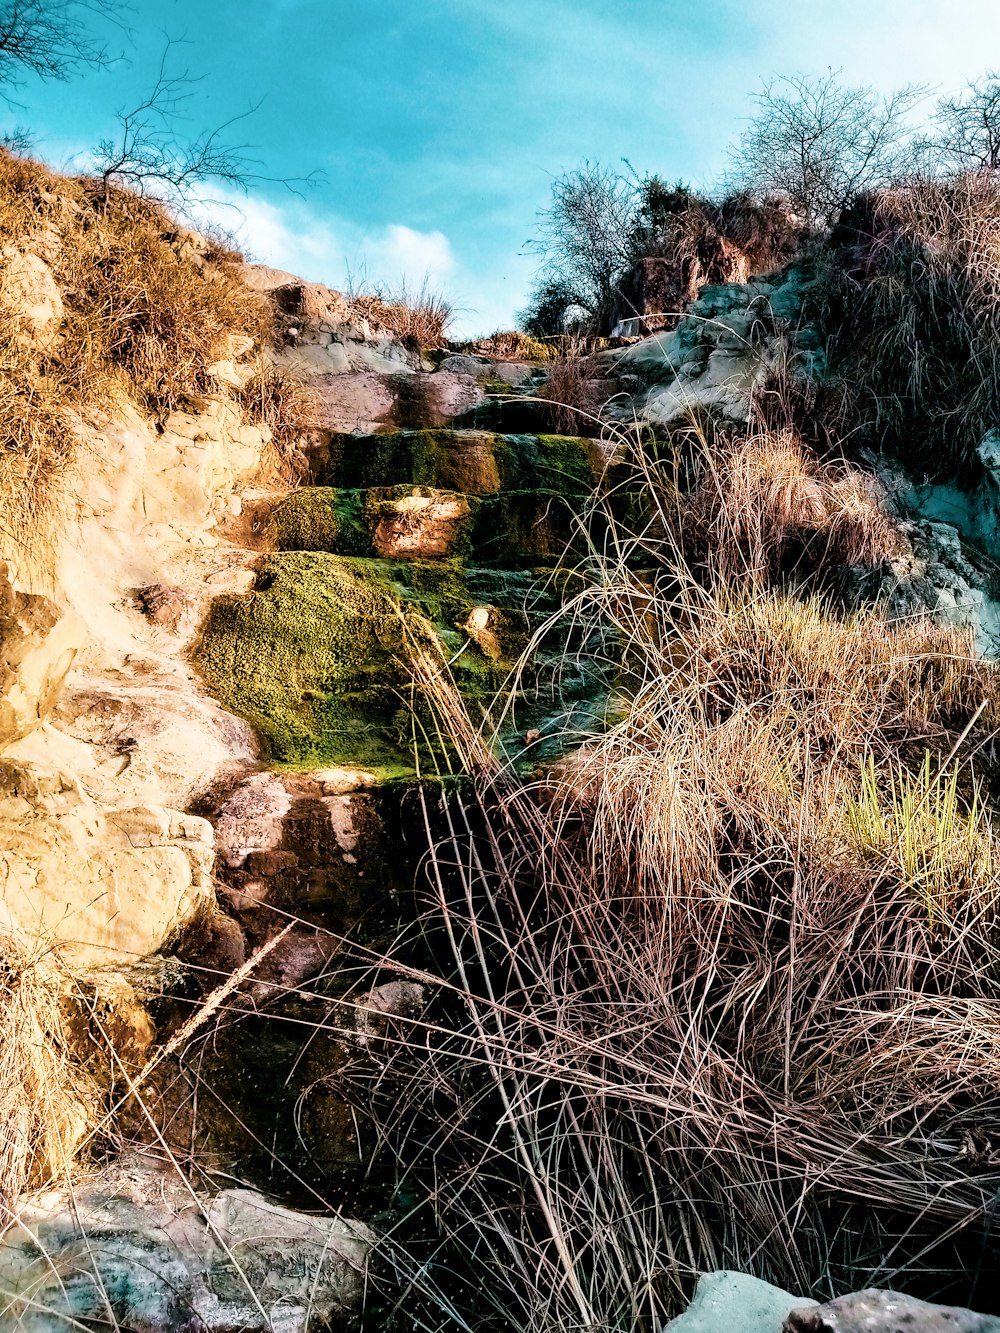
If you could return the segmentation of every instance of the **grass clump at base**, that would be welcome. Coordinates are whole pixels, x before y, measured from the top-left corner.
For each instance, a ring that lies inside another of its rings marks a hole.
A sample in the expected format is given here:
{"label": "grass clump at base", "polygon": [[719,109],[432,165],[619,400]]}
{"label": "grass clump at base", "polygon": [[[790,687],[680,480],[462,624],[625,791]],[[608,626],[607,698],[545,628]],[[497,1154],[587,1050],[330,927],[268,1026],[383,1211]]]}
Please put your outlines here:
{"label": "grass clump at base", "polygon": [[[707,475],[696,471],[685,494],[649,476],[657,522],[592,556],[600,571],[549,620],[611,627],[627,658],[618,717],[548,773],[521,780],[435,666],[422,677],[449,742],[477,784],[452,798],[442,818],[424,795],[429,838],[434,901],[421,924],[421,941],[438,941],[442,985],[394,1056],[355,1092],[375,1117],[392,1161],[405,1160],[410,1201],[421,1198],[433,1243],[392,1234],[382,1252],[406,1285],[405,1308],[433,1327],[658,1329],[685,1305],[698,1271],[735,1268],[820,1300],[871,1284],[965,1305],[990,1239],[997,1175],[1000,996],[997,991],[1000,840],[994,827],[1000,671],[976,657],[971,634],[919,617],[894,622],[877,606],[844,614],[808,584],[824,572],[829,527],[842,560],[882,546],[858,480],[776,439],[720,463],[714,492],[720,511],[705,525]],[[788,533],[801,527],[812,536],[788,571]]]}
{"label": "grass clump at base", "polygon": [[406,688],[403,665],[404,619],[398,602],[377,575],[352,562],[324,552],[291,552],[267,557],[250,594],[220,598],[212,606],[196,660],[215,696],[228,708],[247,719],[258,732],[275,764],[306,768],[340,764],[395,769],[410,757],[393,721]]}

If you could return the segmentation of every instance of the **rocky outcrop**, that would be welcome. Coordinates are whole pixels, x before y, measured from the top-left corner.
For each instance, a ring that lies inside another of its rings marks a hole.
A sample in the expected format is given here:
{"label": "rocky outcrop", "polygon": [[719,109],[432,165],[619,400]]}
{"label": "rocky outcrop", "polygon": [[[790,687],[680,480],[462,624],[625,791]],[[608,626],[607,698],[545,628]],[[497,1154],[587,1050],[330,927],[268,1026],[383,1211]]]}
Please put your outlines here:
{"label": "rocky outcrop", "polygon": [[600,353],[594,363],[607,376],[630,390],[629,400],[610,407],[611,415],[627,421],[635,415],[662,429],[678,423],[697,410],[707,410],[739,425],[748,422],[752,391],[777,372],[809,378],[823,374],[825,362],[819,331],[801,317],[810,279],[800,268],[792,267],[769,280],[704,287],[673,330],[652,335],[631,346]]}
{"label": "rocky outcrop", "polygon": [[63,964],[74,968],[130,964],[165,947],[191,918],[209,909],[214,900],[212,873],[214,854],[212,828],[204,819],[155,806],[106,808],[85,794],[72,775],[0,760],[0,906],[6,925],[56,952]]}
{"label": "rocky outcrop", "polygon": [[0,562],[0,750],[40,727],[50,714],[71,667],[86,638],[85,628],[79,618],[71,614],[63,615],[47,598],[18,591],[11,583],[7,566]]}
{"label": "rocky outcrop", "polygon": [[306,1333],[309,1328],[340,1326],[360,1312],[368,1256],[374,1239],[368,1227],[336,1217],[310,1217],[273,1204],[252,1190],[235,1188],[200,1196],[175,1174],[149,1161],[121,1162],[67,1194],[58,1193],[21,1212],[17,1226],[7,1232],[0,1247],[0,1324],[29,1333],[47,1333],[99,1323],[151,1333],[234,1333]]}
{"label": "rocky outcrop", "polygon": [[62,295],[50,269],[43,259],[36,254],[5,247],[2,253],[2,279],[0,283],[0,300],[5,316],[13,322],[16,340],[27,350],[40,355],[51,350],[58,339],[64,315]]}

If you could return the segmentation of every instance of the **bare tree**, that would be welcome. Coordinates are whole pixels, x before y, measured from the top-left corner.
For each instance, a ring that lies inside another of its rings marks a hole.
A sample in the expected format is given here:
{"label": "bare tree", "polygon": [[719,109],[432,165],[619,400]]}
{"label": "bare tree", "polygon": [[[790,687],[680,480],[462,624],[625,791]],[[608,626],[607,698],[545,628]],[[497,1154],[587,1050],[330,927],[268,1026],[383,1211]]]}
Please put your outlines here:
{"label": "bare tree", "polygon": [[169,63],[178,41],[168,39],[152,89],[137,105],[116,112],[117,134],[101,141],[95,152],[95,171],[103,186],[105,198],[113,187],[126,187],[143,196],[154,197],[182,215],[199,202],[198,191],[209,183],[225,185],[245,193],[252,184],[274,180],[297,193],[316,178],[278,178],[261,175],[259,161],[251,156],[250,145],[228,141],[229,131],[257,111],[259,103],[210,130],[201,130],[188,137],[183,131],[187,105],[200,81],[187,72],[169,73]]}
{"label": "bare tree", "polygon": [[886,97],[867,86],[850,87],[839,82],[838,73],[832,70],[822,77],[797,74],[766,82],[755,96],[756,111],[731,155],[731,182],[760,196],[785,196],[808,229],[820,231],[830,226],[853,195],[885,181],[908,167],[907,147],[912,137],[908,116],[916,104],[926,96],[926,88],[912,84]]}
{"label": "bare tree", "polygon": [[631,260],[631,246],[638,197],[635,183],[612,169],[589,162],[554,179],[550,204],[539,213],[539,236],[527,244],[542,259],[535,287],[540,299],[557,293],[565,306],[578,305],[596,319],[611,304],[620,274]]}
{"label": "bare tree", "polygon": [[989,71],[975,81],[970,81],[960,95],[939,100],[933,117],[934,131],[927,141],[926,147],[935,163],[945,169],[994,171],[1000,168],[1000,73]]}
{"label": "bare tree", "polygon": [[106,42],[92,32],[95,21],[110,20],[120,25],[127,10],[119,0],[4,0],[0,5],[0,92],[18,87],[28,75],[64,80],[80,73],[83,69],[108,63],[113,57]]}

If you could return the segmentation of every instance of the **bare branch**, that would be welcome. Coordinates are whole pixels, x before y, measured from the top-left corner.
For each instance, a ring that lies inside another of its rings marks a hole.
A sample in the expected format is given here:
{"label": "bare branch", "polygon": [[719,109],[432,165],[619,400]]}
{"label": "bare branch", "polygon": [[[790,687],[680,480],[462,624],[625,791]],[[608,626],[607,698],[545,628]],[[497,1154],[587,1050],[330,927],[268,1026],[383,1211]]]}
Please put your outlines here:
{"label": "bare branch", "polygon": [[318,176],[279,178],[263,175],[251,145],[229,141],[229,131],[259,110],[260,102],[213,128],[190,136],[183,134],[180,123],[186,118],[186,105],[200,80],[186,71],[170,73],[171,57],[181,43],[174,39],[167,40],[155,80],[148,94],[135,106],[117,111],[118,134],[100,141],[95,152],[96,166],[106,197],[113,187],[126,188],[169,205],[176,212],[185,216],[198,201],[198,189],[212,183],[229,186],[245,194],[252,185],[267,182],[280,183],[294,193],[302,193]]}
{"label": "bare branch", "polygon": [[121,28],[129,7],[122,0],[4,0],[0,5],[0,97],[19,87],[29,75],[65,81],[87,69],[109,64],[116,57],[104,40],[92,31],[93,24],[110,21]]}
{"label": "bare branch", "polygon": [[884,182],[908,166],[908,147],[913,137],[909,122],[910,111],[928,94],[924,87],[911,84],[886,98],[867,86],[851,87],[839,82],[838,73],[831,70],[823,77],[795,74],[766,82],[755,98],[757,110],[731,154],[731,183],[760,195],[785,196],[810,230],[829,228],[853,194]]}

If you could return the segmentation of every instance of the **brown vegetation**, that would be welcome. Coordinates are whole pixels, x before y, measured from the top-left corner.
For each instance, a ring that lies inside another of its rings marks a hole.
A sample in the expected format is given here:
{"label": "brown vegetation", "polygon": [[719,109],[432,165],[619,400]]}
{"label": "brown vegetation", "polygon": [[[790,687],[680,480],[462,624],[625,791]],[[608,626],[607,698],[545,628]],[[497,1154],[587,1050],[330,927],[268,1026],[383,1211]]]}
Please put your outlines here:
{"label": "brown vegetation", "polygon": [[105,198],[92,180],[59,176],[34,163],[0,152],[0,248],[3,252],[4,291],[17,255],[36,256],[47,270],[62,303],[61,316],[43,342],[33,337],[18,322],[19,291],[8,297],[0,326],[0,403],[4,433],[0,445],[0,485],[7,531],[16,538],[24,534],[72,454],[75,412],[106,408],[124,396],[158,416],[218,389],[206,372],[213,361],[225,356],[228,335],[251,335],[263,346],[271,338],[271,315],[266,305],[240,281],[236,266],[240,256],[180,230],[158,205],[124,191],[111,191]]}
{"label": "brown vegetation", "polygon": [[445,297],[432,291],[426,281],[417,292],[410,292],[403,283],[396,288],[377,286],[368,292],[350,291],[348,298],[353,315],[360,320],[366,320],[374,331],[389,335],[420,350],[435,349],[444,346],[446,331],[453,315],[453,306]]}
{"label": "brown vegetation", "polygon": [[[789,437],[739,442],[698,466],[683,494],[643,461],[639,477],[653,489],[660,520],[609,545],[565,615],[614,624],[625,650],[618,719],[544,779],[524,783],[491,754],[489,734],[469,720],[440,663],[417,654],[419,677],[476,786],[474,799],[446,799],[444,841],[436,841],[425,875],[431,904],[423,927],[451,959],[435,1004],[387,1066],[354,1092],[376,1111],[389,1151],[402,1154],[410,1181],[427,1180],[445,1255],[466,1269],[480,1327],[656,1329],[681,1306],[697,1271],[737,1268],[820,1298],[867,1284],[918,1289],[925,1296],[967,1291],[998,1181],[994,1158],[1000,1014],[994,991],[1000,840],[982,805],[1000,713],[1000,676],[976,657],[970,635],[921,617],[893,624],[877,606],[847,615],[789,583],[782,559],[792,534],[809,534],[792,573],[802,584],[829,560],[877,558],[890,536],[866,482],[845,466],[819,466]],[[461,1304],[460,1279],[448,1273],[446,1298],[389,1237],[384,1251],[413,1286],[407,1299]]]}
{"label": "brown vegetation", "polygon": [[825,265],[826,317],[835,335],[834,363],[845,385],[852,422],[870,442],[896,450],[916,469],[938,474],[967,469],[985,432],[996,424],[1000,402],[1000,192],[994,173],[977,172],[946,180],[915,181],[887,188],[857,201],[842,225]]}

